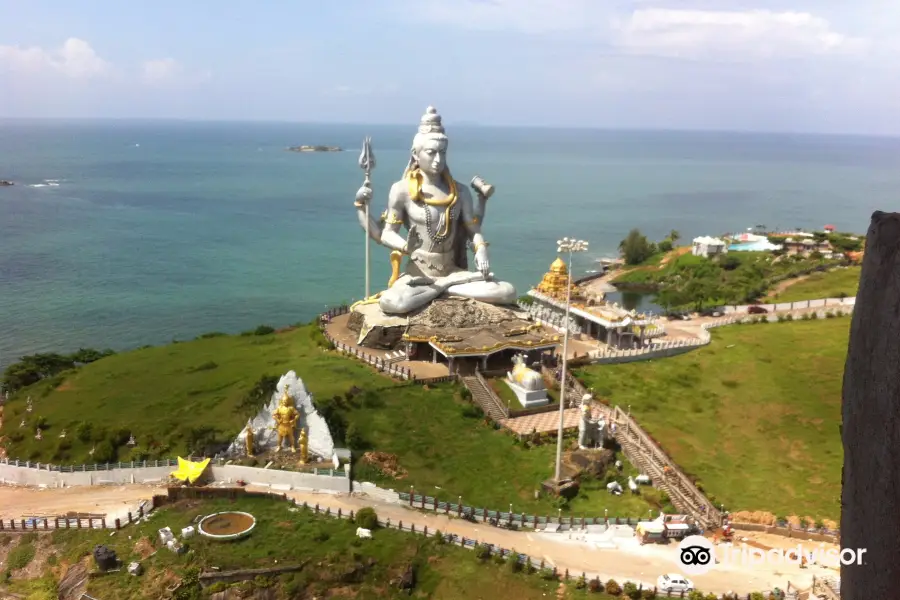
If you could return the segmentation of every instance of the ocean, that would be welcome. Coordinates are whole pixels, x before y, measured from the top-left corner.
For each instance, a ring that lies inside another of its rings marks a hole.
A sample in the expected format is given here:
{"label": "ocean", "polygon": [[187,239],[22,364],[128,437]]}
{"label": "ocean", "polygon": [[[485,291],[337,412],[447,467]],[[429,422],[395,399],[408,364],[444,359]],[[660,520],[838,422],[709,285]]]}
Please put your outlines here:
{"label": "ocean", "polygon": [[[364,234],[357,222],[352,200],[364,177],[356,162],[363,136],[372,136],[376,165],[372,174],[375,212],[384,210],[387,189],[403,172],[416,125],[390,126],[130,121],[0,121],[0,177],[17,183],[0,189],[0,369],[23,354],[88,347],[121,349],[188,339],[209,331],[238,332],[263,324],[278,326],[309,320],[328,307],[361,298],[364,292]],[[521,291],[538,282],[555,256],[555,241],[565,235],[589,240],[592,252],[577,256],[576,275],[594,268],[594,259],[615,254],[619,242],[633,226],[657,240],[676,228],[684,239],[746,229],[751,226],[820,228],[828,222],[841,230],[864,231],[873,209],[891,210],[900,192],[900,139],[884,138],[724,133],[609,131],[456,127],[448,123],[450,169],[464,183],[479,174],[498,188],[488,204],[484,228],[496,277],[513,282]],[[388,251],[372,244],[372,291],[381,289],[389,277]],[[346,152],[305,154],[285,151],[289,145],[339,145]]]}

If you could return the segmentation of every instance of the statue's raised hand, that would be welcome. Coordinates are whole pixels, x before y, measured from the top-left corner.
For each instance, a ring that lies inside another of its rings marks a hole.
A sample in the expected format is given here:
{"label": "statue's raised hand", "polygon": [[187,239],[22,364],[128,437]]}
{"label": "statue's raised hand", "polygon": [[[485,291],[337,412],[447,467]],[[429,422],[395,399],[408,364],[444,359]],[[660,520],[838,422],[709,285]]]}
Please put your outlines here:
{"label": "statue's raised hand", "polygon": [[475,265],[477,270],[481,273],[486,281],[489,277],[489,272],[490,266],[486,245],[480,245],[475,253]]}
{"label": "statue's raised hand", "polygon": [[364,185],[360,187],[356,194],[355,205],[359,207],[365,206],[369,203],[373,196],[373,190],[368,185]]}

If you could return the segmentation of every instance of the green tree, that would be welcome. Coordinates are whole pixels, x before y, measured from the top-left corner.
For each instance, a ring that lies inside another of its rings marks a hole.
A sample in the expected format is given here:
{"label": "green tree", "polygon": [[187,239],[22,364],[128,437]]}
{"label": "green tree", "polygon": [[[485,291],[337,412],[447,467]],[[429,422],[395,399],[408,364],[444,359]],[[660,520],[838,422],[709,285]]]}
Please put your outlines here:
{"label": "green tree", "polygon": [[686,303],[683,293],[678,289],[674,287],[666,287],[659,291],[654,298],[654,302],[664,309],[667,312],[673,307],[679,306]]}
{"label": "green tree", "polygon": [[696,278],[689,281],[684,288],[684,292],[686,301],[694,306],[695,310],[701,311],[707,303],[716,298],[720,297],[721,293],[715,282],[707,279]]}
{"label": "green tree", "polygon": [[653,255],[656,250],[655,246],[636,228],[631,230],[625,238],[619,243],[619,249],[625,261],[626,265],[636,265],[642,263]]}
{"label": "green tree", "polygon": [[672,251],[673,245],[671,241],[667,239],[660,241],[657,245],[659,251],[665,253]]}
{"label": "green tree", "polygon": [[674,245],[678,242],[677,241],[681,239],[681,235],[679,231],[672,229],[668,235],[668,240],[672,243],[670,244]]}

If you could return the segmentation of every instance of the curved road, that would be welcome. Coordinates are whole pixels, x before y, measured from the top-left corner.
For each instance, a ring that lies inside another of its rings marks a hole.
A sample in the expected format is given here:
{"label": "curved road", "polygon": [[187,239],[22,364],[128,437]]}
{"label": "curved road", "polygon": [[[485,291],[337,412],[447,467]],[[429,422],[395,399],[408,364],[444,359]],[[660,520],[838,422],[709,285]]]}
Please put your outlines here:
{"label": "curved road", "polygon": [[[436,530],[518,551],[563,571],[568,569],[571,576],[598,576],[603,580],[632,581],[652,588],[660,574],[678,572],[675,546],[649,545],[641,546],[633,539],[617,540],[618,549],[601,549],[586,541],[579,540],[580,532],[552,534],[529,531],[510,531],[425,511],[412,510],[406,506],[384,502],[369,496],[292,491],[285,494],[300,503],[317,504],[323,509],[355,511],[367,506],[373,507],[382,520],[403,521],[404,525],[415,524],[416,529]],[[85,487],[37,490],[32,488],[0,487],[0,517],[8,519],[37,515],[60,514],[73,510],[96,513],[117,512],[142,500],[149,500],[152,495],[163,493],[166,486],[129,485],[110,487]],[[794,565],[719,565],[707,575],[690,577],[701,590],[718,594],[733,591],[741,594],[787,587],[788,581],[802,589],[810,586],[813,575],[818,568],[801,569]],[[268,488],[248,486],[248,490],[270,492]]]}

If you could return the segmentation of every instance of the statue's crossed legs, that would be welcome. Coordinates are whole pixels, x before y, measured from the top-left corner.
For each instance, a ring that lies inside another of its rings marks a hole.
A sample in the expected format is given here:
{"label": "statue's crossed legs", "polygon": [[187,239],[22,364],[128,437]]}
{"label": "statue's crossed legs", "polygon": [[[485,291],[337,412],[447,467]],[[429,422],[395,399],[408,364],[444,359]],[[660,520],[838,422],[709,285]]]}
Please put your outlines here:
{"label": "statue's crossed legs", "polygon": [[387,290],[383,292],[379,300],[379,306],[385,314],[406,314],[429,303],[444,294],[464,297],[491,304],[514,304],[516,299],[515,287],[506,282],[494,281],[492,272],[485,278],[481,273],[464,271],[459,271],[443,277],[431,278],[423,276],[417,277],[403,275]]}

